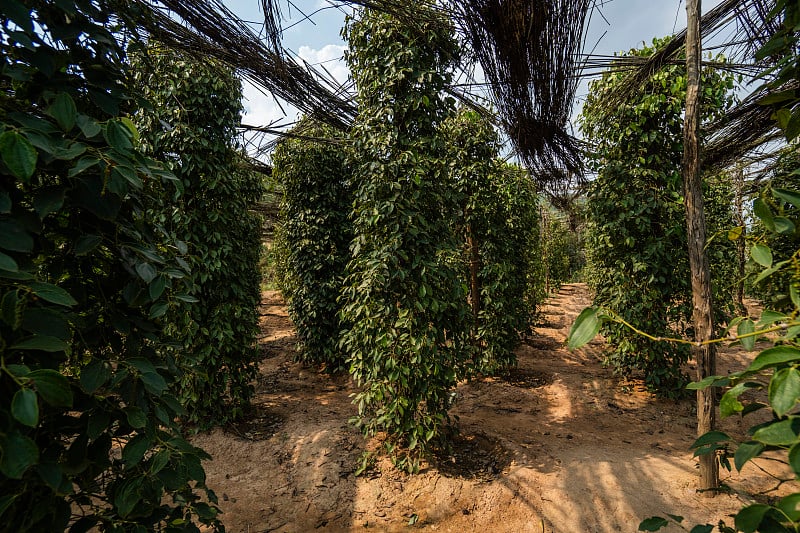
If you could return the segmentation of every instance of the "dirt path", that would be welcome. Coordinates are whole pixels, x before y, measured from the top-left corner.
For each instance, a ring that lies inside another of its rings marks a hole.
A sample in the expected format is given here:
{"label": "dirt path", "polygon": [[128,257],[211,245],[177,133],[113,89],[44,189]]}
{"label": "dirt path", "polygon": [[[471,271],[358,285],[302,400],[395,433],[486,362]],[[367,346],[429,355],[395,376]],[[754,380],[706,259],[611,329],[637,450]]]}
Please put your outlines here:
{"label": "dirt path", "polygon": [[[218,494],[227,530],[231,533],[333,531],[405,531],[419,529],[449,532],[541,532],[548,533],[635,532],[641,519],[666,513],[685,516],[687,524],[717,523],[754,498],[772,498],[777,481],[753,466],[746,466],[742,474],[723,472],[723,481],[732,491],[709,499],[696,494],[696,463],[688,449],[695,436],[693,402],[657,401],[636,382],[622,382],[599,364],[603,343],[599,338],[580,350],[569,352],[563,347],[566,334],[575,317],[590,301],[585,285],[567,285],[546,303],[536,334],[518,350],[519,367],[504,378],[488,378],[460,385],[453,414],[460,416],[461,435],[453,457],[412,477],[399,473],[386,461],[379,461],[370,473],[356,478],[353,473],[367,443],[346,421],[356,412],[348,397],[356,390],[348,378],[320,375],[290,361],[296,339],[278,293],[266,293],[262,314],[262,362],[252,419],[236,427],[196,436],[195,441],[215,458],[206,464],[209,484]],[[719,354],[721,372],[742,368],[752,355],[728,348]],[[730,418],[721,429],[742,435],[744,427]],[[759,466],[781,476],[774,463],[760,462]]]}

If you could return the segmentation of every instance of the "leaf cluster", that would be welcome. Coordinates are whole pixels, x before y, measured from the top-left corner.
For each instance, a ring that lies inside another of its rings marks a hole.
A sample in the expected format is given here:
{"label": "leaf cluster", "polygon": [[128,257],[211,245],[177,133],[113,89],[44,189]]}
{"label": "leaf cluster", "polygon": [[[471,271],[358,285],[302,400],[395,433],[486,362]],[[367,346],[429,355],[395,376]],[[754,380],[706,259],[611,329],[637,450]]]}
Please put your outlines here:
{"label": "leaf cluster", "polygon": [[106,531],[198,531],[194,518],[219,530],[215,494],[205,488],[204,452],[188,444],[174,420],[185,413],[171,389],[186,369],[166,351],[159,316],[179,299],[187,297],[185,283],[188,274],[178,242],[170,240],[146,216],[150,182],[177,191],[181,184],[163,164],[137,151],[138,129],[120,112],[131,102],[125,84],[126,58],[119,38],[136,28],[137,11],[108,1],[26,2],[8,0],[0,4],[0,525],[1,531],[86,531],[96,528]]}
{"label": "leaf cluster", "polygon": [[147,204],[147,217],[163,228],[166,234],[184,244],[189,298],[164,311],[166,331],[172,335],[176,344],[174,357],[193,368],[193,372],[185,374],[179,384],[179,396],[188,413],[188,420],[204,427],[227,422],[240,417],[252,394],[251,382],[257,373],[255,340],[258,330],[257,307],[260,301],[259,267],[261,243],[261,217],[251,209],[265,193],[260,176],[244,168],[242,156],[235,143],[241,112],[241,84],[230,68],[213,61],[201,62],[151,42],[132,56],[134,71],[132,82],[150,105],[137,111],[134,118],[141,132],[141,143],[146,153],[168,161],[181,185],[180,194],[154,183],[151,189],[153,200]]}

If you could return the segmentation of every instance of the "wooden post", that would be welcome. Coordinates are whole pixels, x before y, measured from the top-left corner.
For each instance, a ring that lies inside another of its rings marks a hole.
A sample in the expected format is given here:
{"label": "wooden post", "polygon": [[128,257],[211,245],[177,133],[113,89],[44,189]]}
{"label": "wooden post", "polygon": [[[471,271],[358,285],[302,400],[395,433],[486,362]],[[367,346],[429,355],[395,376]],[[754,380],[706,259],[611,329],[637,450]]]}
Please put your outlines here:
{"label": "wooden post", "polygon": [[735,206],[734,223],[741,228],[742,232],[740,236],[736,241],[737,255],[737,279],[734,294],[734,303],[736,307],[736,311],[739,316],[747,316],[748,311],[743,301],[744,295],[744,286],[746,258],[746,246],[745,237],[747,232],[746,223],[743,210],[744,206],[744,173],[743,169],[740,165],[735,171],[734,176],[735,198]]}
{"label": "wooden post", "polygon": [[480,283],[479,279],[480,257],[479,245],[475,237],[472,223],[467,223],[467,238],[470,257],[469,265],[470,275],[470,299],[472,308],[474,336],[477,338],[480,322],[479,318],[480,306]]}
{"label": "wooden post", "polygon": [[[715,374],[715,352],[712,344],[700,344],[711,339],[713,334],[713,314],[709,264],[705,251],[706,233],[700,167],[700,147],[699,140],[701,77],[701,57],[702,53],[700,27],[701,0],[687,0],[687,33],[686,37],[687,83],[684,131],[683,179],[687,224],[687,236],[693,298],[693,317],[696,344],[693,351],[697,367],[696,380]],[[699,436],[715,428],[715,394],[713,389],[697,390],[697,431]],[[718,463],[714,453],[700,456],[700,489],[704,495],[713,496],[719,485]]]}

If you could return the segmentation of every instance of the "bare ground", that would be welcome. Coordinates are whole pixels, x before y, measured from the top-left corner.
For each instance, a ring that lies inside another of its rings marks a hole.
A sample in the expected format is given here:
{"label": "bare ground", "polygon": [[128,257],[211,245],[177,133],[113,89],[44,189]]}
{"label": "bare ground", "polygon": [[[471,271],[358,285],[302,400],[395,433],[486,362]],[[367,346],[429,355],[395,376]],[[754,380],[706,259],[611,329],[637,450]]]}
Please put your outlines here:
{"label": "bare ground", "polygon": [[[363,451],[376,443],[366,441],[346,421],[356,413],[349,396],[356,390],[348,377],[319,374],[291,361],[296,340],[279,293],[266,292],[262,309],[261,369],[251,418],[236,426],[199,435],[193,441],[214,456],[206,465],[208,484],[219,495],[225,527],[231,533],[334,531],[405,531],[420,529],[447,532],[539,532],[546,533],[635,532],[642,518],[669,513],[686,517],[686,524],[726,522],[743,504],[766,500],[799,488],[792,483],[780,484],[776,477],[792,477],[778,463],[762,460],[745,467],[742,473],[722,471],[722,479],[729,491],[711,498],[696,493],[697,464],[688,448],[696,437],[693,401],[662,401],[645,392],[638,381],[622,381],[600,365],[603,342],[599,338],[580,350],[568,352],[563,343],[573,320],[591,300],[585,285],[566,285],[544,305],[542,321],[518,352],[520,366],[505,377],[482,379],[460,385],[454,413],[460,418],[460,434],[454,454],[412,476],[397,471],[383,458],[363,476],[353,476]],[[719,352],[719,372],[734,371],[744,367],[753,355],[729,347]],[[743,437],[746,425],[733,417],[722,422],[722,429]]]}

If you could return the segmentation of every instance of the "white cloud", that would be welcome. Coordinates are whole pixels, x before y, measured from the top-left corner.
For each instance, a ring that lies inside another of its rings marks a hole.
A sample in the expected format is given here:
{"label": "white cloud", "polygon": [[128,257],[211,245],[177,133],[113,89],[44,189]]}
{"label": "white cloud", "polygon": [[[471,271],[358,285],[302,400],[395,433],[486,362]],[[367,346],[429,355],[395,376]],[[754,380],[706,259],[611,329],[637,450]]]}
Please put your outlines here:
{"label": "white cloud", "polygon": [[242,122],[249,125],[256,126],[266,126],[277,121],[282,122],[295,119],[297,115],[297,111],[294,107],[282,102],[280,107],[270,94],[265,95],[248,81],[244,81],[243,86],[243,100],[244,112]]}
{"label": "white cloud", "polygon": [[326,70],[334,77],[338,84],[343,85],[347,80],[349,73],[348,69],[342,58],[346,47],[341,45],[331,44],[326,44],[320,49],[315,49],[309,46],[304,45],[300,47],[298,52],[299,58],[310,64],[316,70],[324,75]]}

